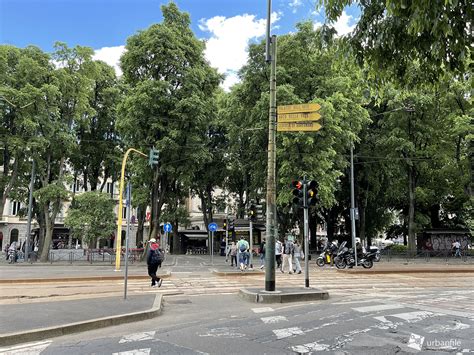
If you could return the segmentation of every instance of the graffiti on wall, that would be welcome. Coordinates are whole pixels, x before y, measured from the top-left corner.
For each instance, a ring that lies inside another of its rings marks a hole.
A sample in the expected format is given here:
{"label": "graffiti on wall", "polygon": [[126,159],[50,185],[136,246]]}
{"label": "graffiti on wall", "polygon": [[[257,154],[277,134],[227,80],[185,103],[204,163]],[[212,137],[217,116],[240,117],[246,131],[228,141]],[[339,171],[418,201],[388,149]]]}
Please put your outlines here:
{"label": "graffiti on wall", "polygon": [[454,241],[459,241],[461,245],[461,249],[467,249],[471,244],[471,236],[468,234],[462,234],[440,233],[438,234],[424,233],[418,236],[418,249],[432,251],[448,251],[452,249],[452,245]]}

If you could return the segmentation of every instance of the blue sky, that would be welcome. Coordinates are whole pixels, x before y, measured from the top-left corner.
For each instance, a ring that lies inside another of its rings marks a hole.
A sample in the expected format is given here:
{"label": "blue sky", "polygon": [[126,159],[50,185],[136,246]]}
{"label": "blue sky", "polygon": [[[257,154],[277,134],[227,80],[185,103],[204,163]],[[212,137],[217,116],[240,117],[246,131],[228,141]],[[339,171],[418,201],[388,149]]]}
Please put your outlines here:
{"label": "blue sky", "polygon": [[[119,69],[117,63],[128,37],[136,32],[162,20],[160,6],[169,2],[162,0],[0,0],[0,43],[24,47],[31,44],[39,47],[48,52],[52,51],[54,41],[65,41],[69,46],[80,45],[92,47],[96,50],[96,57],[105,61]],[[174,0],[180,9],[187,12],[191,15],[192,28],[197,37],[208,40],[206,55],[213,66],[218,68],[220,72],[228,74],[227,86],[236,81],[235,73],[246,61],[246,48],[249,43],[263,38],[266,14],[267,0]],[[273,34],[282,34],[294,31],[296,23],[303,20],[311,20],[317,25],[324,22],[323,11],[317,12],[314,0],[273,0]],[[343,15],[334,26],[341,35],[346,34],[356,22],[360,11],[355,7],[346,9]],[[230,42],[234,44],[233,48],[229,47]]]}

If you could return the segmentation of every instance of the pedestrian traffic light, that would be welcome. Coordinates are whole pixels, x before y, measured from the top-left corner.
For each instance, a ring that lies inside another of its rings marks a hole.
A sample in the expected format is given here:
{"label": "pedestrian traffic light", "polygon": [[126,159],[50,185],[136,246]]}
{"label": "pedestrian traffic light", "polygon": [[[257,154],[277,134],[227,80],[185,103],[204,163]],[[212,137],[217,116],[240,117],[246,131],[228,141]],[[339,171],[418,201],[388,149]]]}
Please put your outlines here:
{"label": "pedestrian traffic light", "polygon": [[307,201],[306,202],[306,206],[308,207],[316,205],[317,199],[317,182],[314,180],[312,180],[307,183],[306,194]]}
{"label": "pedestrian traffic light", "polygon": [[226,218],[223,223],[223,229],[226,230],[227,230],[227,225],[228,227],[227,220]]}
{"label": "pedestrian traffic light", "polygon": [[149,165],[152,167],[156,165],[158,165],[159,159],[159,151],[153,147],[153,148],[150,149],[149,154]]}
{"label": "pedestrian traffic light", "polygon": [[299,206],[303,206],[303,197],[304,199],[303,192],[303,184],[301,181],[295,180],[296,181],[292,181],[292,185],[294,188],[292,192],[294,196],[293,201],[294,204]]}
{"label": "pedestrian traffic light", "polygon": [[255,204],[251,204],[251,205],[248,212],[248,217],[252,222],[256,221],[257,217],[257,209]]}

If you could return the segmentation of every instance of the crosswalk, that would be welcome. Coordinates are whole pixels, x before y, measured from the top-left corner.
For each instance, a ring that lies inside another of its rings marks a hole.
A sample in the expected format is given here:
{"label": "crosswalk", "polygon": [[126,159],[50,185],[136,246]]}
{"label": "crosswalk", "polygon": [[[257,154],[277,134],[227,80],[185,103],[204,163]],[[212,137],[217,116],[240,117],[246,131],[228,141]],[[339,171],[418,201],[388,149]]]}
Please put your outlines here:
{"label": "crosswalk", "polygon": [[[261,324],[270,327],[268,339],[262,337],[266,344],[283,344],[282,352],[292,352],[296,354],[308,354],[322,352],[333,352],[343,349],[347,353],[359,353],[357,346],[366,339],[375,339],[381,343],[388,340],[391,345],[406,352],[422,352],[426,350],[439,351],[449,351],[456,354],[474,354],[474,342],[465,345],[459,340],[448,338],[470,333],[474,324],[474,319],[455,319],[445,314],[419,310],[407,307],[399,303],[385,303],[375,302],[369,306],[362,304],[347,303],[339,307],[349,307],[349,309],[327,316],[314,317],[314,321],[299,321],[305,314],[298,314],[297,310],[282,305],[251,308],[252,313],[260,320]],[[143,332],[126,334],[116,338],[114,347],[125,347],[120,351],[100,352],[104,354],[119,355],[146,355],[160,353],[156,347],[161,340],[159,332],[152,330]],[[262,342],[251,330],[244,327],[239,328],[227,323],[227,327],[203,329],[198,335],[216,341],[239,338],[249,342]],[[48,354],[48,348],[52,343],[51,339],[41,342],[26,344],[0,349],[1,355],[13,355],[26,354],[31,355]],[[203,353],[203,352],[176,344],[172,344],[179,353]],[[354,322],[354,327],[346,328],[341,325]],[[395,339],[386,334],[399,334]],[[325,333],[320,331],[324,329],[331,329]],[[374,344],[375,348],[382,345]]]}

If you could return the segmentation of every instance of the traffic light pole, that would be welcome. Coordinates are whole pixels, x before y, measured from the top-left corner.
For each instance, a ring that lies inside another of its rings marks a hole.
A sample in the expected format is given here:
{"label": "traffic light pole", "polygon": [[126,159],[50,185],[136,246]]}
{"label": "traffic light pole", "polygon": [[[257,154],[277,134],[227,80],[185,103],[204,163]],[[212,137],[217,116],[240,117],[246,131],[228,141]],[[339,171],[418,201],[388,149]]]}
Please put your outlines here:
{"label": "traffic light pole", "polygon": [[[271,38],[267,37],[267,41],[271,41],[271,54],[270,58],[271,63],[270,86],[269,130],[268,149],[267,189],[266,200],[267,205],[266,224],[266,237],[267,241],[266,245],[265,262],[266,266],[265,271],[265,291],[275,291],[276,287],[275,276],[275,244],[276,236],[278,231],[276,223],[276,114],[276,60],[277,38],[274,34]],[[271,6],[271,1],[268,0],[268,11],[267,26],[269,26]]]}
{"label": "traffic light pole", "polygon": [[309,211],[308,200],[308,191],[306,178],[304,178],[303,183],[303,199],[304,221],[304,242],[305,264],[305,287],[309,289],[309,229],[308,220],[309,216],[308,209]]}
{"label": "traffic light pole", "polygon": [[354,174],[353,151],[353,145],[351,140],[351,148],[350,152],[351,166],[350,174],[351,182],[351,207],[350,212],[351,222],[351,226],[352,242],[354,253],[355,266],[357,266],[357,257],[356,238],[355,215],[355,204],[354,181]]}
{"label": "traffic light pole", "polygon": [[249,263],[251,268],[253,268],[253,223],[251,219],[250,218],[249,225],[249,239],[250,253],[250,258]]}

